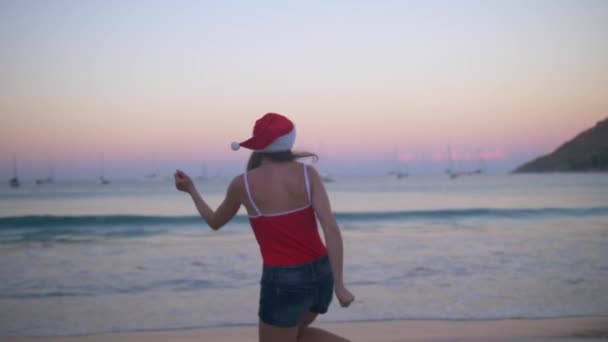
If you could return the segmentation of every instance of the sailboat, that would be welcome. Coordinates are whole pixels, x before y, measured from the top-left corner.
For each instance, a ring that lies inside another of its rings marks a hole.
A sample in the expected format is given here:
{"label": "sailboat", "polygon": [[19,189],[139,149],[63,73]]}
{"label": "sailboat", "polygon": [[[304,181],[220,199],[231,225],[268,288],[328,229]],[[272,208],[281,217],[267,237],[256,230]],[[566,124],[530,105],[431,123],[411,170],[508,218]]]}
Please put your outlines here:
{"label": "sailboat", "polygon": [[157,181],[158,179],[158,175],[155,173],[151,173],[144,175],[143,180],[148,181]]}
{"label": "sailboat", "polygon": [[478,168],[471,170],[460,171],[456,171],[452,170],[452,158],[451,149],[448,145],[448,150],[449,166],[446,172],[452,180],[461,176],[467,176],[480,175],[484,173],[485,165],[484,161],[480,152],[477,152],[478,164]]}
{"label": "sailboat", "polygon": [[398,169],[395,171],[390,171],[389,170],[388,175],[393,176],[398,179],[401,179],[409,177],[409,173],[407,172],[401,171]]}
{"label": "sailboat", "polygon": [[398,171],[391,171],[387,173],[392,176],[395,176],[395,178],[400,179],[406,178],[410,175],[406,172]]}
{"label": "sailboat", "polygon": [[478,168],[473,171],[473,174],[475,174],[479,175],[484,173],[485,171],[485,161],[483,156],[481,152],[478,149],[477,153],[478,163]]}
{"label": "sailboat", "polygon": [[452,157],[451,146],[448,145],[448,168],[445,172],[449,175],[450,179],[454,179],[460,177],[462,174],[462,172],[458,172],[453,170],[453,162]]}
{"label": "sailboat", "polygon": [[156,172],[158,168],[157,165],[157,158],[154,156],[151,163],[152,165],[151,170],[153,170],[149,173],[148,173],[143,176],[142,181],[149,182],[158,182],[163,180],[161,176]]}
{"label": "sailboat", "polygon": [[330,174],[326,173],[321,173],[320,175],[323,182],[327,183],[331,183],[335,182],[335,180]]}
{"label": "sailboat", "polygon": [[105,169],[105,160],[103,152],[101,155],[101,170],[99,180],[101,185],[106,185],[110,184],[110,180],[104,177]]}
{"label": "sailboat", "polygon": [[42,185],[46,183],[52,183],[54,182],[53,173],[52,162],[50,156],[48,157],[47,166],[47,176],[43,178],[36,179],[36,181],[35,181],[37,185]]}
{"label": "sailboat", "polygon": [[407,171],[407,163],[405,166],[406,171],[402,171],[402,168],[400,167],[401,163],[399,156],[398,148],[396,146],[395,149],[393,156],[393,171],[391,171],[387,174],[394,176],[398,179],[408,178],[409,174]]}
{"label": "sailboat", "polygon": [[20,186],[20,182],[17,175],[17,160],[15,155],[13,155],[13,178],[10,179],[9,184],[11,187],[16,188]]}

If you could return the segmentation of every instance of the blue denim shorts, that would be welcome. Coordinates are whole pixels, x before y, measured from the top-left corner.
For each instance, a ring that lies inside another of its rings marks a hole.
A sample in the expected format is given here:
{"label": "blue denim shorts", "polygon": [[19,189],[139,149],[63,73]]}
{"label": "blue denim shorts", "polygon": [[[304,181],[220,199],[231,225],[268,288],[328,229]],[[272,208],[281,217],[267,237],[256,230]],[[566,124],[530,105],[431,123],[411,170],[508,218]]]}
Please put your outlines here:
{"label": "blue denim shorts", "polygon": [[258,316],[262,322],[279,327],[293,327],[299,324],[307,312],[326,313],[332,299],[334,283],[331,268],[328,257],[324,257],[304,265],[290,266],[264,267],[262,275]]}

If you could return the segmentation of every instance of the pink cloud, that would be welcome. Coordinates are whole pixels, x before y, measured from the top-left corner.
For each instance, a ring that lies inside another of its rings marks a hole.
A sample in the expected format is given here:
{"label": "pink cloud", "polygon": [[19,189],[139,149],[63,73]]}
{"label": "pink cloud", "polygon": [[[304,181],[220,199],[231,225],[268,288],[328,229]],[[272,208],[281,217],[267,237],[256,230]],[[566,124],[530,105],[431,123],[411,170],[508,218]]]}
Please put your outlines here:
{"label": "pink cloud", "polygon": [[504,160],[508,158],[507,154],[503,149],[499,148],[495,148],[494,150],[489,150],[481,151],[479,155],[480,155],[481,159],[488,160]]}
{"label": "pink cloud", "polygon": [[447,153],[437,151],[432,153],[432,160],[437,161],[442,161],[447,160]]}
{"label": "pink cloud", "polygon": [[398,155],[398,159],[399,161],[408,162],[415,160],[415,155],[409,152],[403,152],[405,153],[401,153]]}

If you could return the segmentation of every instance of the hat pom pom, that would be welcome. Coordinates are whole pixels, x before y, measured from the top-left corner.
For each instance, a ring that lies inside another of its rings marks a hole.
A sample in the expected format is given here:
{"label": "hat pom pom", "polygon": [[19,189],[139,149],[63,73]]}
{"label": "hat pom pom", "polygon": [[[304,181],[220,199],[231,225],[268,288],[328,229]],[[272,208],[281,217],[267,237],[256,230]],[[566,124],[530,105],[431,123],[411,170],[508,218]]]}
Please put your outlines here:
{"label": "hat pom pom", "polygon": [[232,142],[231,144],[231,148],[233,151],[237,151],[240,147],[240,143],[238,142]]}

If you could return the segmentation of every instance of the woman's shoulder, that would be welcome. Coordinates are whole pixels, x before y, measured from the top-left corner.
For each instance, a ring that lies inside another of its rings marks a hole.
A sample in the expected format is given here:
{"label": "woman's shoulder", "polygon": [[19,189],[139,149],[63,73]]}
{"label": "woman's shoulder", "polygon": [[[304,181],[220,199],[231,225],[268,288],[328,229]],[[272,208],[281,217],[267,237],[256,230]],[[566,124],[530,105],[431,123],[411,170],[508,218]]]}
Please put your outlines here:
{"label": "woman's shoulder", "polygon": [[238,175],[233,178],[229,185],[229,188],[239,189],[243,189],[245,185],[244,180],[244,173]]}
{"label": "woman's shoulder", "polygon": [[314,183],[321,180],[320,174],[318,173],[317,169],[313,165],[306,163],[296,162],[302,166],[300,167],[305,167],[308,178],[312,180],[313,182]]}
{"label": "woman's shoulder", "polygon": [[308,163],[298,162],[296,162],[302,166],[300,167],[306,167],[307,172],[310,174],[319,174],[314,166],[314,165]]}

